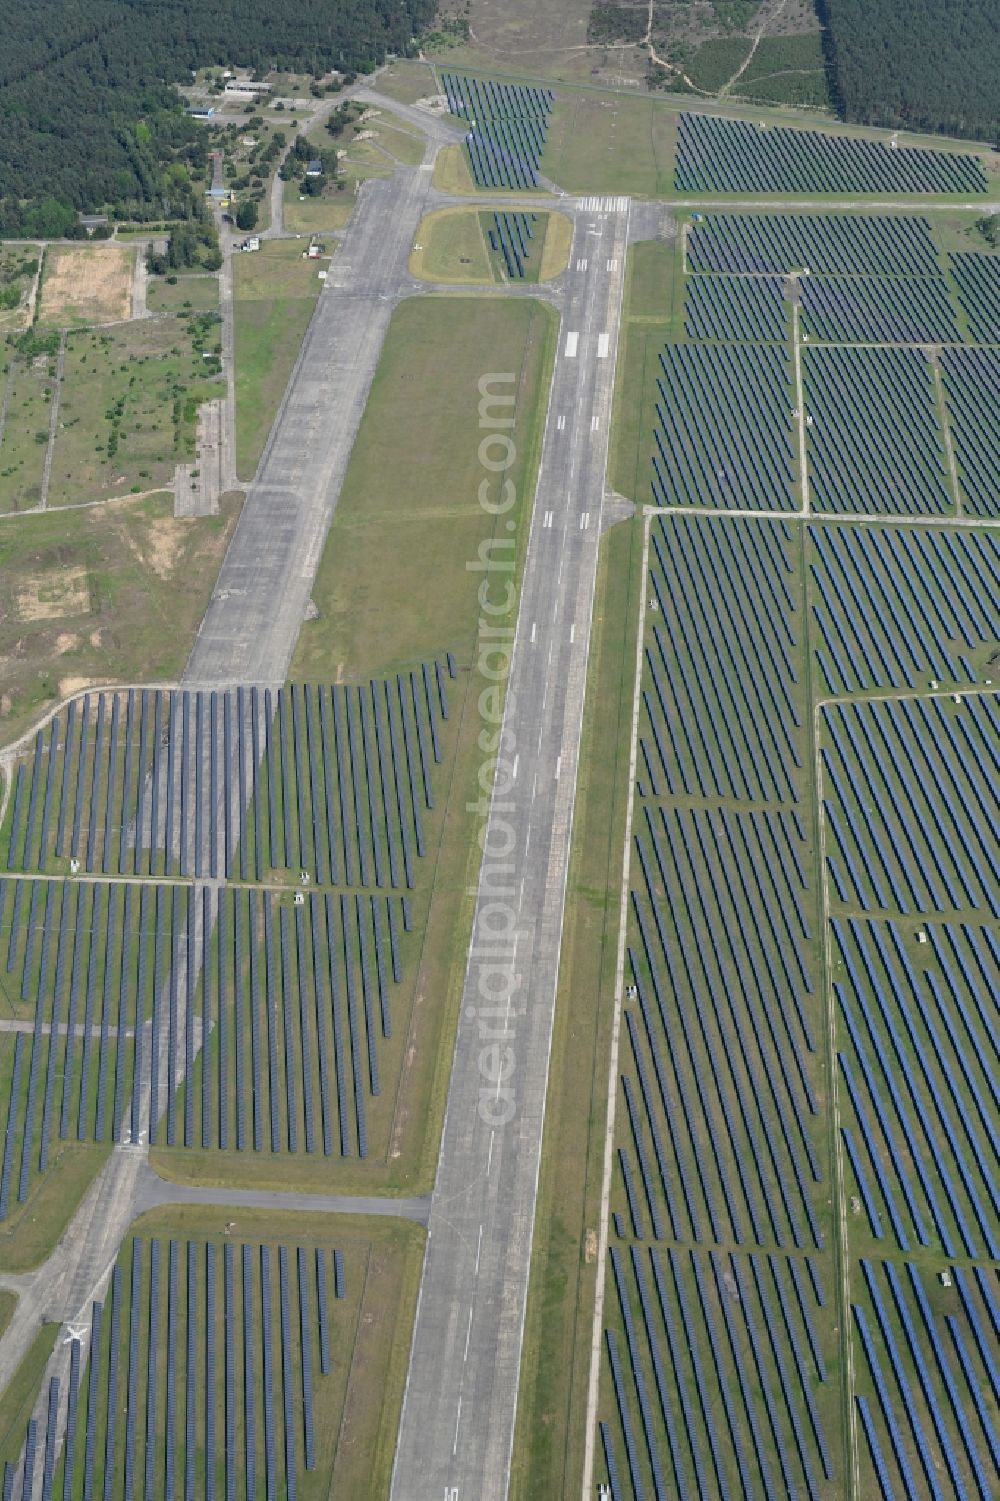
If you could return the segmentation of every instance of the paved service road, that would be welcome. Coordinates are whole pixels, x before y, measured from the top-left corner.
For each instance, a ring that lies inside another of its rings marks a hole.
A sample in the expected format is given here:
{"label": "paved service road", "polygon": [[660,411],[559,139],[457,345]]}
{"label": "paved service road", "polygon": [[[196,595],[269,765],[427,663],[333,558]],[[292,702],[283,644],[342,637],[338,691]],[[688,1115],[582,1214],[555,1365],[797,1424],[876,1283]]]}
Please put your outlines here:
{"label": "paved service road", "polygon": [[[629,219],[627,199],[588,199],[578,206],[570,270],[564,280],[563,317],[525,569],[505,717],[505,755],[512,780],[504,790],[502,770],[494,792],[460,1020],[391,1493],[393,1501],[503,1501],[508,1487],[568,863]],[[503,573],[488,577],[494,600],[503,598]]]}
{"label": "paved service road", "polygon": [[279,684],[284,681],[395,301],[407,286],[407,259],[427,199],[431,175],[429,166],[368,182],[361,191],[349,238],[335,255],[270,438],[251,486],[185,675],[185,685],[221,686],[238,683]]}

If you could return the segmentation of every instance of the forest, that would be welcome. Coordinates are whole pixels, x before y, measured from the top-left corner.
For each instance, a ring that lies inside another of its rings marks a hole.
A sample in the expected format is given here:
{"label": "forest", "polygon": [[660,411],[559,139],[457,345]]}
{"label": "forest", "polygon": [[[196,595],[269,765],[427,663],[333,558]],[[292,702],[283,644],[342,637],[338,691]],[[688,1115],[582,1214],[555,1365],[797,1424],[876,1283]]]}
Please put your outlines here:
{"label": "forest", "polygon": [[995,142],[1000,134],[1000,23],[997,0],[818,0],[819,13],[825,26],[833,89],[840,112],[849,120],[951,134]]}
{"label": "forest", "polygon": [[433,18],[437,0],[167,0],[0,0],[0,235],[53,237],[72,231],[78,211],[113,209],[119,213],[187,216],[192,206],[191,172],[204,166],[204,134],[188,119],[172,83],[189,82],[193,69],[221,63],[321,74],[333,67],[345,72],[369,72],[390,52],[405,54]]}

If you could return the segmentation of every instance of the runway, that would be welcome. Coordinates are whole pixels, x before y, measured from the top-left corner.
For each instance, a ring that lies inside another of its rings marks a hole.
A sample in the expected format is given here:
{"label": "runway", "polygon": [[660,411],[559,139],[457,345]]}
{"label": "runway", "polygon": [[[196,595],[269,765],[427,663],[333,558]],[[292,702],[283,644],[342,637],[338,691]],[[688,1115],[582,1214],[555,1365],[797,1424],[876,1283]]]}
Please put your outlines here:
{"label": "runway", "polygon": [[[184,676],[185,685],[218,687],[237,683],[279,684],[284,682],[394,306],[407,289],[407,258],[430,191],[431,170],[428,165],[364,185],[349,236],[330,264],[329,273],[234,534]],[[432,162],[433,148],[428,146],[426,161]]]}
{"label": "runway", "polygon": [[[391,1492],[394,1501],[502,1501],[508,1490],[568,866],[629,222],[628,199],[589,199],[577,207],[570,269],[561,284],[562,320],[529,540],[503,724],[502,760],[492,798],[425,1259]],[[496,597],[503,595],[502,574],[487,580]]]}

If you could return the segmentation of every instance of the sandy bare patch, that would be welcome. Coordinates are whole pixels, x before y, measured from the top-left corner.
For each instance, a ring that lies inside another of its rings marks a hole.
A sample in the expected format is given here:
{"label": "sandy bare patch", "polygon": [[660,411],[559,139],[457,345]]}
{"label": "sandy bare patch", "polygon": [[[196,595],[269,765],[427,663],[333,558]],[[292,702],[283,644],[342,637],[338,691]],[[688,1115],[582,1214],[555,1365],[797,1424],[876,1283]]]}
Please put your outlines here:
{"label": "sandy bare patch", "polygon": [[585,1260],[586,1264],[591,1264],[596,1260],[598,1248],[598,1239],[596,1231],[590,1227],[586,1232],[585,1239]]}
{"label": "sandy bare patch", "polygon": [[70,569],[49,570],[41,574],[26,577],[15,586],[15,607],[18,617],[24,621],[38,621],[88,613],[91,608],[87,570],[82,567]]}
{"label": "sandy bare patch", "polygon": [[149,565],[158,576],[165,580],[171,577],[190,529],[190,521],[168,517],[150,522],[147,531],[146,557]]}
{"label": "sandy bare patch", "polygon": [[59,697],[67,697],[81,691],[101,684],[104,680],[99,678],[79,676],[71,676],[60,679],[58,686]]}
{"label": "sandy bare patch", "polygon": [[75,248],[55,247],[46,252],[40,316],[42,322],[61,324],[78,320],[93,323],[103,323],[130,318],[132,302],[132,282],[135,252],[127,247],[106,245]]}
{"label": "sandy bare patch", "polygon": [[80,644],[80,637],[74,633],[68,632],[60,632],[55,639],[54,650],[55,655],[62,655],[77,648]]}
{"label": "sandy bare patch", "polygon": [[[183,554],[194,518],[176,518],[171,516],[142,521],[141,526],[122,526],[119,533],[129,550],[139,563],[165,581],[172,577]],[[129,503],[138,497],[128,497]]]}

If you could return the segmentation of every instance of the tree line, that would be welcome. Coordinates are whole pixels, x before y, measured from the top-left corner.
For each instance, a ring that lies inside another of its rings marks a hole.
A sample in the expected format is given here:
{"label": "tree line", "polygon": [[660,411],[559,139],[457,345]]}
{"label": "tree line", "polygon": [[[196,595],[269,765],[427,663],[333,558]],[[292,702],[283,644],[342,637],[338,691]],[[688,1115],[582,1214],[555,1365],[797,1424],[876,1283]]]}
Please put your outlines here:
{"label": "tree line", "polygon": [[437,0],[0,0],[0,236],[51,237],[72,233],[78,213],[110,209],[117,217],[189,217],[191,197],[201,191],[191,181],[205,170],[205,131],[188,118],[174,84],[189,81],[197,68],[234,62],[260,72],[271,68],[321,75],[333,68],[348,73],[369,72],[391,52],[406,54],[432,19]]}
{"label": "tree line", "polygon": [[837,0],[816,0],[824,32],[833,95],[841,114],[849,120],[995,141],[1000,135],[1000,29],[997,0]]}

